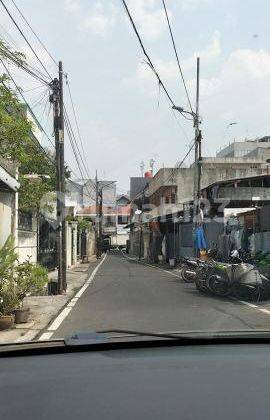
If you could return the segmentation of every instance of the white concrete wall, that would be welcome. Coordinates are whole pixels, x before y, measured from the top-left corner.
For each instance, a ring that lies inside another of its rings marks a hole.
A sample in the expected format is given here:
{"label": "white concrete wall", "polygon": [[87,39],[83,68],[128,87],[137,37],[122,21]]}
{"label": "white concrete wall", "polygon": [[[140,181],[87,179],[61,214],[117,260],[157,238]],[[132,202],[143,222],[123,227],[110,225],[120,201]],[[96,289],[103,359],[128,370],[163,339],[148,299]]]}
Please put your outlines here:
{"label": "white concrete wall", "polygon": [[72,223],[66,223],[66,241],[67,261],[67,268],[72,267],[76,265],[77,263],[77,223],[70,222]]}
{"label": "white concrete wall", "polygon": [[12,232],[12,205],[13,193],[7,192],[0,192],[0,247],[2,247]]}
{"label": "white concrete wall", "polygon": [[18,254],[18,258],[20,263],[24,262],[30,258],[30,263],[37,263],[37,236],[38,238],[37,229],[37,218],[32,215],[32,231],[24,230],[17,228],[17,242],[16,251]]}
{"label": "white concrete wall", "polygon": [[88,257],[95,255],[95,246],[96,248],[95,239],[95,234],[94,229],[92,229],[88,231],[87,236],[87,253]]}

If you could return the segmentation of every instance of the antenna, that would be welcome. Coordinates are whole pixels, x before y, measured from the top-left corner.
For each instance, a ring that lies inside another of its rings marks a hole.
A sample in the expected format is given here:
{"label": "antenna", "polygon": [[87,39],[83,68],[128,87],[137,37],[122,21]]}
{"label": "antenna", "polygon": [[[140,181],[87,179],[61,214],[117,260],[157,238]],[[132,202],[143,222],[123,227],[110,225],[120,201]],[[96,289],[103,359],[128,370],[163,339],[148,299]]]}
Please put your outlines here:
{"label": "antenna", "polygon": [[144,177],[144,173],[145,165],[144,161],[141,161],[140,166],[141,176]]}
{"label": "antenna", "polygon": [[150,158],[149,166],[150,164],[150,169],[153,175],[154,167],[155,160],[152,158],[151,160]]}

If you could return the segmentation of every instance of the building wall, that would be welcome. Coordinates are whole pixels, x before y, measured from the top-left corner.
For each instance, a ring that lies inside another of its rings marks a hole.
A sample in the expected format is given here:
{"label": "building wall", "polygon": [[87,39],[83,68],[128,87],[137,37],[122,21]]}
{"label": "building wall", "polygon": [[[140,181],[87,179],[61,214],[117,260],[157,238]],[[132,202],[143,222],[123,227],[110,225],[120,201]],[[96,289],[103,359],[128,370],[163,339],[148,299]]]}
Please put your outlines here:
{"label": "building wall", "polygon": [[92,229],[88,231],[87,236],[87,253],[88,257],[94,256],[96,251],[95,234],[94,229]]}
{"label": "building wall", "polygon": [[37,218],[32,215],[32,230],[25,230],[18,228],[17,235],[18,241],[16,250],[17,250],[19,262],[22,263],[28,260],[32,263],[37,263],[37,246],[38,242],[37,223]]}
{"label": "building wall", "polygon": [[234,142],[217,152],[217,157],[242,157],[254,150],[258,147],[267,148],[270,146],[270,142],[262,142],[258,140],[259,141],[250,141]]}
{"label": "building wall", "polygon": [[[160,215],[168,214],[183,209],[183,204],[192,200],[193,199],[194,177],[194,169],[192,168],[177,168],[172,174],[172,169],[161,169],[154,178],[150,181],[149,188],[150,203],[153,204],[153,208],[150,213],[153,217]],[[219,181],[242,178],[248,176],[259,175],[267,173],[267,166],[255,159],[248,160],[244,159],[222,159],[208,158],[203,161],[202,168],[202,174],[201,183],[202,189]],[[157,193],[160,193],[160,202],[164,192],[164,186],[169,184],[176,185],[176,204],[162,204],[156,207],[155,203],[157,200]],[[154,198],[152,202],[152,197]]]}
{"label": "building wall", "polygon": [[2,247],[12,232],[12,211],[13,193],[7,192],[0,192],[0,247]]}
{"label": "building wall", "polygon": [[66,226],[66,239],[67,259],[67,268],[72,267],[76,265],[77,261],[77,225],[76,221],[75,223],[71,222],[73,223],[67,223]]}

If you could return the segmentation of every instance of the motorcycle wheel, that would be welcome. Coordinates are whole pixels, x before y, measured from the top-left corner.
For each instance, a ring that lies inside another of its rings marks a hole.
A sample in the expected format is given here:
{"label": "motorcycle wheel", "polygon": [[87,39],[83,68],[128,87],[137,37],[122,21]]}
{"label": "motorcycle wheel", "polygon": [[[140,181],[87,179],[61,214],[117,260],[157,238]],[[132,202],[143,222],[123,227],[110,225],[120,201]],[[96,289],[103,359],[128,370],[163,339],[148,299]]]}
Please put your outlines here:
{"label": "motorcycle wheel", "polygon": [[188,267],[184,267],[181,269],[181,273],[180,273],[182,278],[185,283],[194,283],[196,277],[196,273],[194,272],[191,273],[191,271]]}
{"label": "motorcycle wheel", "polygon": [[195,280],[195,283],[197,290],[203,293],[207,293],[208,291],[208,289],[204,280],[201,280],[201,279],[197,277]]}
{"label": "motorcycle wheel", "polygon": [[207,281],[207,285],[210,291],[214,294],[219,296],[224,297],[228,296],[230,293],[230,288],[228,284],[228,283],[218,276],[214,274],[210,276]]}
{"label": "motorcycle wheel", "polygon": [[239,300],[245,300],[255,302],[260,300],[263,295],[263,291],[260,286],[251,286],[249,287],[243,284],[239,283],[240,284],[235,284],[232,289],[232,294]]}

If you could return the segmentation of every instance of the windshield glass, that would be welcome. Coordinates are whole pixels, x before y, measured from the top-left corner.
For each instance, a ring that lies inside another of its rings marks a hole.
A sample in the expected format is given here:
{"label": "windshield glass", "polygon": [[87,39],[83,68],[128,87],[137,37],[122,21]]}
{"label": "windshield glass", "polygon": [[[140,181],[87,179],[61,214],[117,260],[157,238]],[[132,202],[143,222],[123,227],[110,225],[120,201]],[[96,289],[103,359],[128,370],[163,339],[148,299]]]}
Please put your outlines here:
{"label": "windshield glass", "polygon": [[0,3],[0,288],[0,344],[67,337],[78,331],[125,330],[158,333],[216,332],[269,330],[270,302],[270,156],[269,109],[270,67],[268,1],[253,2],[201,0],[80,0],[40,1],[5,0]]}

